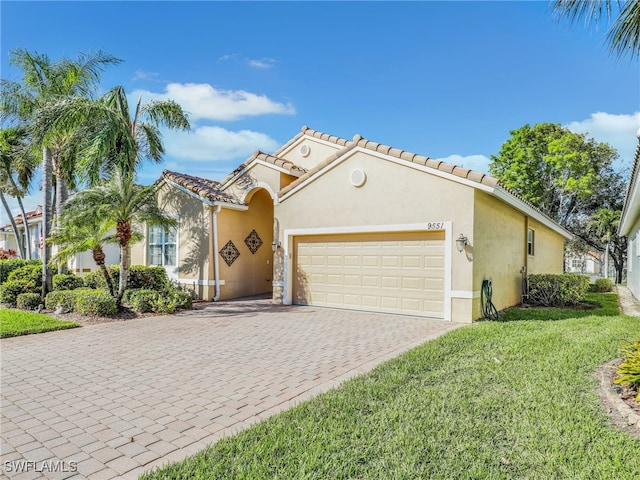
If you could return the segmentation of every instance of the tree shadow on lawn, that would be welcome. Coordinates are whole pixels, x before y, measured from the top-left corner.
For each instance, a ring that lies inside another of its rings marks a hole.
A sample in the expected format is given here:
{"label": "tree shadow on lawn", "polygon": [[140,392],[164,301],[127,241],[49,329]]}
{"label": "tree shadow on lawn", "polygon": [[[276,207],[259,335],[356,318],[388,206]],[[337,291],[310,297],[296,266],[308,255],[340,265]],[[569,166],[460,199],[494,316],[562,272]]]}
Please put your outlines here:
{"label": "tree shadow on lawn", "polygon": [[589,293],[581,303],[574,307],[559,308],[557,307],[541,307],[521,306],[509,308],[501,312],[498,321],[520,321],[527,320],[550,321],[563,320],[573,318],[579,318],[591,316],[616,316],[621,315],[620,308],[618,302],[618,295],[614,293]]}

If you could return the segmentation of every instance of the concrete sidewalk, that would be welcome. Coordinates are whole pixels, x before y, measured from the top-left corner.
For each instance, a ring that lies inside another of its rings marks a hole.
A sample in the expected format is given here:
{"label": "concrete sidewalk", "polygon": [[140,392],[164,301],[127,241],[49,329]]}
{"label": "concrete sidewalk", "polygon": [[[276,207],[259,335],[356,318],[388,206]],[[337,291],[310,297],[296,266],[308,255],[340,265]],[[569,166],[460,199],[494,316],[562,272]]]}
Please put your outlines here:
{"label": "concrete sidewalk", "polygon": [[636,299],[628,288],[628,287],[621,285],[617,285],[615,289],[618,296],[620,307],[623,314],[631,316],[640,317],[640,302]]}
{"label": "concrete sidewalk", "polygon": [[135,478],[145,470],[189,456],[224,436],[231,435],[316,394],[324,392],[398,354],[462,325],[428,319],[305,307],[276,306],[267,299],[214,304],[182,314],[139,319],[1,340],[2,372],[1,474],[10,478],[67,478],[80,479]]}

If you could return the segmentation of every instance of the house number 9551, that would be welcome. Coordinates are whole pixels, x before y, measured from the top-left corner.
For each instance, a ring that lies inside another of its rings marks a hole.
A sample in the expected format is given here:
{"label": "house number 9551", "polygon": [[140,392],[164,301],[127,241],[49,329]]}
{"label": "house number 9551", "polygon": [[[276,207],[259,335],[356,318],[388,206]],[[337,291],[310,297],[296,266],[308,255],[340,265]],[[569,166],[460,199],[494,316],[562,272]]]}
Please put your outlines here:
{"label": "house number 9551", "polygon": [[427,230],[439,230],[444,229],[444,222],[427,222]]}

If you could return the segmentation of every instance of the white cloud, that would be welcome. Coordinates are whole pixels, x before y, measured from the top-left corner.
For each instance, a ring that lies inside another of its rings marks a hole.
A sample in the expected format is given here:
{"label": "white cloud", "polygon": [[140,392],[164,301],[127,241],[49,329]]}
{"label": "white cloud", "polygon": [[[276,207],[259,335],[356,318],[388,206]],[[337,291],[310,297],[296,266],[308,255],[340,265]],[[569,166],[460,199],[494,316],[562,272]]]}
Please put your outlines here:
{"label": "white cloud", "polygon": [[248,130],[232,131],[216,126],[204,126],[193,129],[190,133],[168,132],[164,135],[167,154],[173,158],[194,161],[222,161],[247,158],[257,149],[268,152],[276,150],[279,145],[277,141],[264,133]]}
{"label": "white cloud", "polygon": [[446,157],[436,159],[447,163],[452,164],[469,169],[483,173],[488,173],[488,166],[490,159],[483,155],[478,154],[474,155],[462,156],[458,154],[454,154]]}
{"label": "white cloud", "polygon": [[136,70],[134,73],[133,81],[139,80],[156,79],[159,75],[159,73],[155,72],[148,72],[140,70]]}
{"label": "white cloud", "polygon": [[141,96],[144,100],[163,100],[170,99],[180,104],[189,115],[190,120],[195,121],[202,119],[225,121],[237,120],[244,117],[271,114],[295,114],[295,109],[292,104],[276,102],[270,99],[265,95],[261,95],[241,90],[226,90],[218,89],[208,84],[185,83],[187,84],[171,83],[167,85],[164,93],[156,93],[144,90],[137,90],[131,93],[132,97],[136,99]]}
{"label": "white cloud", "polygon": [[586,133],[589,137],[594,139],[599,142],[606,142],[617,150],[624,164],[630,165],[633,160],[638,143],[637,132],[640,125],[640,112],[636,112],[631,114],[612,114],[604,112],[593,113],[588,119],[571,122],[564,126],[575,133]]}
{"label": "white cloud", "polygon": [[247,62],[249,66],[256,68],[262,69],[266,69],[270,68],[274,66],[276,62],[276,60],[271,58],[265,58],[261,59],[247,59]]}

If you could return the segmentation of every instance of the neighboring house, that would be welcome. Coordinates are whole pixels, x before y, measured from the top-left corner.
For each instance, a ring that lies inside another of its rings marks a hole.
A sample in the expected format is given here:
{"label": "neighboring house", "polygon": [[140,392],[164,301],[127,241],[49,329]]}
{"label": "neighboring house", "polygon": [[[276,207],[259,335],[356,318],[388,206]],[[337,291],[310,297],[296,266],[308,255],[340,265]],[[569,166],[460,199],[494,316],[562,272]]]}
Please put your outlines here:
{"label": "neighboring house", "polygon": [[[37,259],[41,258],[40,245],[40,240],[42,220],[42,207],[38,205],[35,210],[25,212],[29,226],[30,239],[32,255],[32,258]],[[18,240],[13,230],[13,226],[9,223],[0,228],[0,249],[6,250],[10,249],[18,252]],[[27,239],[25,234],[25,228],[24,221],[22,214],[18,214],[14,219],[17,227],[22,235],[23,244],[26,254]]]}
{"label": "neighboring house", "polygon": [[596,252],[592,252],[580,253],[571,251],[567,251],[565,257],[565,272],[583,274],[593,276],[602,276],[603,267],[603,255]]}
{"label": "neighboring house", "polygon": [[570,233],[490,176],[369,141],[357,135],[350,141],[306,128],[273,154],[257,152],[221,182],[164,170],[158,182],[161,205],[179,221],[173,232],[146,225],[145,241],[132,246],[132,264],[163,265],[175,280],[194,290],[200,298],[218,300],[271,292],[276,302],[414,315],[466,322],[481,318],[481,290],[484,279],[492,279],[493,301],[498,310],[521,303],[522,273],[562,273],[564,241],[571,238]]}
{"label": "neighboring house", "polygon": [[617,234],[628,237],[627,260],[627,285],[637,300],[640,299],[640,172],[640,130],[638,130],[638,138],[639,142],[636,152],[630,180],[626,195],[619,227]]}
{"label": "neighboring house", "polygon": [[[32,258],[37,259],[41,258],[42,206],[39,205],[36,210],[25,212],[28,220],[32,250]],[[67,264],[69,271],[81,275],[97,269],[97,265],[95,264],[91,251],[74,256]],[[10,223],[0,228],[0,249],[10,249],[18,251],[17,242],[17,238]],[[107,265],[119,263],[119,248],[115,245],[106,245],[104,249]],[[24,223],[21,213],[15,217],[16,226],[24,233]],[[26,237],[23,233],[22,238],[26,243]],[[53,249],[55,253],[55,245]]]}

